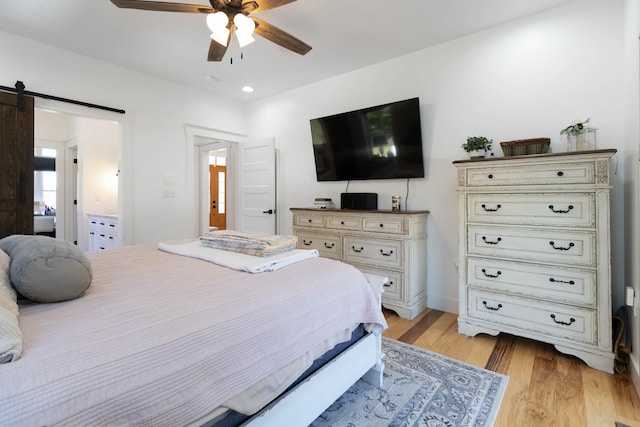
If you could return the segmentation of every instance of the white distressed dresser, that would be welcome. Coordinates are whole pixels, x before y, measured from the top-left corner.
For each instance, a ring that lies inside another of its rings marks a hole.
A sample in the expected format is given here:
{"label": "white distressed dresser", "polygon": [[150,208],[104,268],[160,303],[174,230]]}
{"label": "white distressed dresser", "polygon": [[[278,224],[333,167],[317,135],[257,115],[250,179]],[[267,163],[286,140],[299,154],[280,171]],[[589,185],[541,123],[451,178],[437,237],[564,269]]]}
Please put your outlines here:
{"label": "white distressed dresser", "polygon": [[293,233],[298,237],[297,248],[318,249],[320,256],[340,260],[353,266],[366,273],[389,278],[381,298],[383,306],[394,311],[403,318],[414,319],[426,306],[427,301],[426,284],[426,255],[427,219],[428,211],[407,211],[291,208],[293,216]]}
{"label": "white distressed dresser", "polygon": [[482,332],[494,335],[504,332],[553,344],[559,351],[579,357],[591,367],[613,373],[610,253],[610,160],[616,149],[509,157],[479,160],[455,161],[458,172],[459,223],[459,307],[458,328],[460,333],[472,336]]}

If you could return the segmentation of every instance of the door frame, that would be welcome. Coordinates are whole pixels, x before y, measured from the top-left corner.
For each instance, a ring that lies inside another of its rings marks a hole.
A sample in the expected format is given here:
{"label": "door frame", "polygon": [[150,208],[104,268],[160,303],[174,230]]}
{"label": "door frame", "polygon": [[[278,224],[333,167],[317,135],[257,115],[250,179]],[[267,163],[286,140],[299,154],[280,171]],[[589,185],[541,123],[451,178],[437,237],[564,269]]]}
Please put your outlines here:
{"label": "door frame", "polygon": [[208,186],[208,152],[213,150],[227,148],[227,228],[232,229],[236,226],[237,204],[237,160],[236,155],[238,145],[246,141],[246,135],[208,128],[196,125],[184,124],[187,154],[187,183],[191,182],[191,185],[187,185],[187,206],[191,207],[194,217],[192,232],[193,237],[198,237],[204,230],[208,230]]}
{"label": "door frame", "polygon": [[[120,239],[123,246],[132,245],[134,241],[133,208],[133,189],[132,183],[134,135],[132,119],[125,114],[92,108],[88,106],[72,104],[62,101],[45,98],[35,97],[34,108],[55,112],[77,117],[117,122],[119,134],[117,143],[118,147],[118,214],[120,230]],[[69,219],[65,224],[67,229],[65,234],[69,235],[69,229],[75,228],[77,245],[86,248],[86,242],[88,230],[81,198],[77,195],[78,203],[75,207],[76,224],[74,228]],[[65,142],[65,147],[69,148],[78,143],[75,135]],[[81,178],[77,181],[76,193],[80,193],[83,184]],[[67,219],[72,218],[69,212],[65,212]]]}

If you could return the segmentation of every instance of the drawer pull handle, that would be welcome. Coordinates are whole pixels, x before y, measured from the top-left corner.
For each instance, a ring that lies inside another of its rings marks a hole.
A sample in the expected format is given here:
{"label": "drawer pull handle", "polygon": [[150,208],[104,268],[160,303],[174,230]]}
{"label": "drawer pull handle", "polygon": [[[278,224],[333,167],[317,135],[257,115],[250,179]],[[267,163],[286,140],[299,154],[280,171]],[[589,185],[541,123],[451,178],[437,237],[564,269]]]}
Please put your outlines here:
{"label": "drawer pull handle", "polygon": [[489,310],[498,311],[501,307],[502,309],[502,304],[498,304],[497,307],[488,305],[487,301],[483,301],[483,305]]}
{"label": "drawer pull handle", "polygon": [[554,209],[554,207],[553,205],[549,205],[549,208],[552,212],[557,213],[567,213],[575,207],[573,205],[569,205],[567,209],[567,210],[558,209]]}
{"label": "drawer pull handle", "polygon": [[549,281],[553,283],[561,283],[573,285],[576,283],[572,280],[567,281],[563,280],[553,279],[555,278],[550,278]]}
{"label": "drawer pull handle", "polygon": [[382,224],[379,224],[379,227],[382,228],[384,227],[384,224],[380,223]]}
{"label": "drawer pull handle", "polygon": [[490,274],[485,271],[487,270],[483,268],[482,270],[481,270],[484,275],[489,278],[497,278],[501,275],[501,271],[498,270],[496,274]]}
{"label": "drawer pull handle", "polygon": [[312,240],[310,240],[308,241],[303,239],[303,244],[306,246],[310,246],[312,244]]}
{"label": "drawer pull handle", "polygon": [[489,179],[493,179],[494,175],[493,174],[489,174],[488,177]]}
{"label": "drawer pull handle", "polygon": [[569,322],[565,322],[561,320],[557,320],[555,314],[551,314],[550,316],[556,324],[564,325],[568,326],[575,322],[576,320],[575,318],[571,317],[569,320]]}
{"label": "drawer pull handle", "polygon": [[558,171],[557,174],[557,176],[561,177],[565,174],[561,171]]}
{"label": "drawer pull handle", "polygon": [[363,251],[363,250],[365,248],[361,247],[358,249],[357,250],[355,246],[352,246],[352,250],[355,252],[359,253]]}
{"label": "drawer pull handle", "polygon": [[550,241],[549,244],[556,250],[568,251],[569,250],[573,247],[576,245],[572,242],[570,242],[568,247],[556,246],[554,241]]}
{"label": "drawer pull handle", "polygon": [[391,250],[387,253],[384,252],[383,249],[380,249],[380,253],[384,256],[388,256],[387,257],[392,255],[393,254],[393,250]]}
{"label": "drawer pull handle", "polygon": [[344,225],[345,224],[344,221],[341,221],[341,225]]}
{"label": "drawer pull handle", "polygon": [[312,219],[308,219],[308,222],[311,223],[312,223]]}
{"label": "drawer pull handle", "polygon": [[502,240],[501,237],[497,237],[497,240],[493,241],[489,240],[487,240],[486,236],[482,236],[482,240],[487,244],[493,245],[497,245]]}
{"label": "drawer pull handle", "polygon": [[393,281],[389,281],[389,282],[383,285],[383,287],[389,287],[393,286]]}
{"label": "drawer pull handle", "polygon": [[498,211],[501,207],[500,203],[499,205],[498,203],[495,208],[487,208],[485,204],[484,203],[481,207],[487,212],[494,212]]}
{"label": "drawer pull handle", "polygon": [[327,249],[331,249],[335,247],[335,243],[327,244],[329,243],[324,242],[324,247]]}

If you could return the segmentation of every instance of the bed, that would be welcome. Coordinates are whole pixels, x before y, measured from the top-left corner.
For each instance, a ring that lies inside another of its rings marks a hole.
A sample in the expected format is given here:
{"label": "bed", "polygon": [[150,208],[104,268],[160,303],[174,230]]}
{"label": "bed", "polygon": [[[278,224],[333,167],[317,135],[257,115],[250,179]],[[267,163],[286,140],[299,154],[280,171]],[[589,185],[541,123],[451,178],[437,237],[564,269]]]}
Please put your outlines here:
{"label": "bed", "polygon": [[[0,366],[0,426],[73,425],[223,425],[229,414],[244,414],[246,425],[307,425],[361,376],[380,386],[382,377],[380,334],[386,325],[375,290],[381,290],[382,278],[366,277],[350,265],[316,256],[273,271],[255,274],[231,269],[203,260],[161,251],[155,243],[86,254],[92,266],[92,284],[79,299],[46,304],[21,303],[19,318],[23,347],[20,359]],[[308,372],[314,361],[338,344],[348,348],[312,373]],[[354,343],[346,344],[355,335]]]}

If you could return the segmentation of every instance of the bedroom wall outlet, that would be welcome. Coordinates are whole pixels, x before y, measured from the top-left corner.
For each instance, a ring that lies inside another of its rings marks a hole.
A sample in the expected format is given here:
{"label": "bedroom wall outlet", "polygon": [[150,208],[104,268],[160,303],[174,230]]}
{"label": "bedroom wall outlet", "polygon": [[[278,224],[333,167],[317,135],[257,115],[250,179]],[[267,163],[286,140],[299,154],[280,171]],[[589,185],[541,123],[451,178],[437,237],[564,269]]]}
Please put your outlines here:
{"label": "bedroom wall outlet", "polygon": [[625,289],[625,304],[628,306],[633,307],[635,304],[635,292],[633,288],[634,287],[628,286]]}

